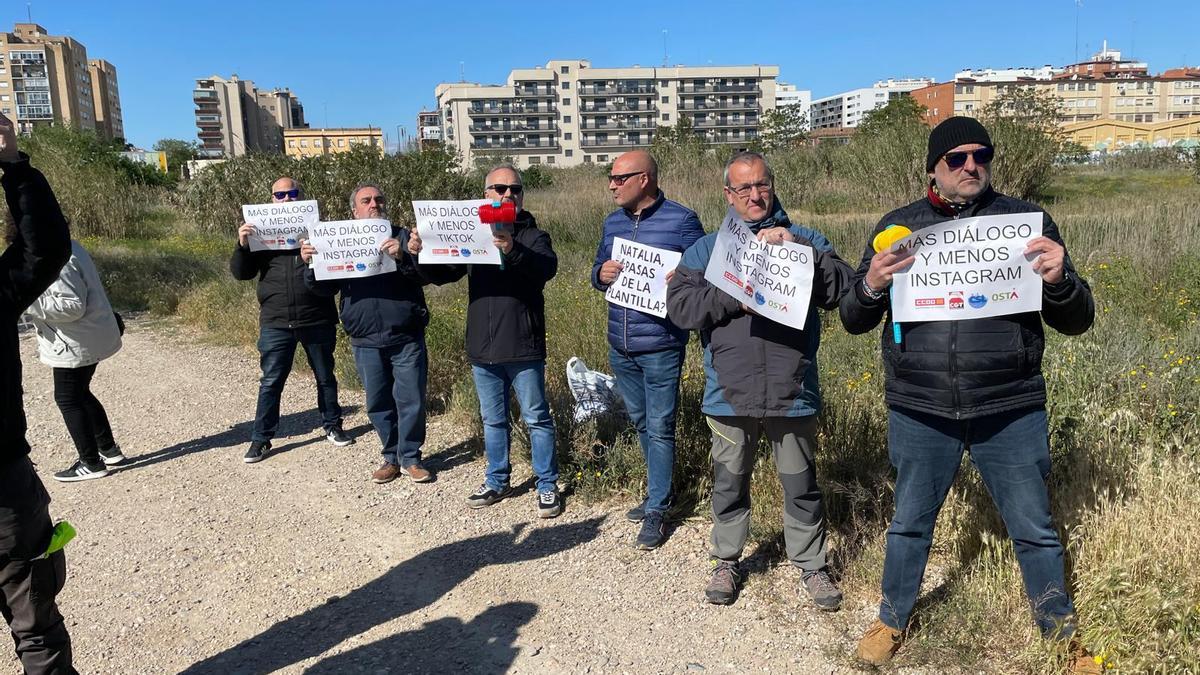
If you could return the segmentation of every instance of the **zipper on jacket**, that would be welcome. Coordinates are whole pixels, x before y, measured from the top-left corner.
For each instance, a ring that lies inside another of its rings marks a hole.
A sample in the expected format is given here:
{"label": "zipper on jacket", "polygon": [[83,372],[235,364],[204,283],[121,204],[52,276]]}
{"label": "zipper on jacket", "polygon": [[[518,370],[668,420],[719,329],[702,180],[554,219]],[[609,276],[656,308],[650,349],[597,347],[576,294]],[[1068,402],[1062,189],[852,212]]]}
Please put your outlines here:
{"label": "zipper on jacket", "polygon": [[957,342],[957,321],[952,321],[950,327],[950,350],[949,348],[952,402],[955,412],[955,419],[961,418],[961,411],[959,406],[960,400],[958,383],[957,358],[956,350]]}
{"label": "zipper on jacket", "polygon": [[[629,354],[628,335],[628,318],[629,308],[623,308],[623,345],[625,353]],[[640,223],[641,214],[637,213],[633,220],[632,241],[637,242],[638,227]]]}
{"label": "zipper on jacket", "polygon": [[[295,260],[291,260],[290,264],[286,265],[287,270],[286,279],[286,285],[288,308],[288,325],[289,329],[294,329],[296,320],[297,300],[295,296],[294,286],[295,266]],[[299,261],[299,255],[295,258]]]}

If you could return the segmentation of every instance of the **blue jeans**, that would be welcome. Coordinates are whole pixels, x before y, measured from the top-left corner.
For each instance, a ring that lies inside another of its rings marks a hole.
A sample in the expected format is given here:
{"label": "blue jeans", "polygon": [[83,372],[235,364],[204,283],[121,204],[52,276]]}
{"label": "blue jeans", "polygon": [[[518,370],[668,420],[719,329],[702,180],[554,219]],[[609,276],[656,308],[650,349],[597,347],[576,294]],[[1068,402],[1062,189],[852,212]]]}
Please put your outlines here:
{"label": "blue jeans", "polygon": [[675,433],[681,371],[685,353],[685,349],[673,349],[642,353],[628,354],[610,347],[610,362],[616,377],[617,388],[624,401],[625,407],[637,432],[647,468],[647,495],[645,503],[645,510],[665,513],[669,505],[675,455]]}
{"label": "blue jeans", "polygon": [[280,414],[280,398],[293,364],[297,343],[302,344],[317,383],[318,397],[317,402],[325,432],[342,425],[342,411],[338,401],[338,387],[334,371],[334,350],[336,342],[336,328],[334,324],[293,329],[262,327],[257,345],[260,355],[261,378],[254,426],[251,437],[252,441],[269,441],[276,435]]}
{"label": "blue jeans", "polygon": [[958,470],[964,448],[968,451],[1002,517],[1013,544],[1035,620],[1044,635],[1071,631],[1074,609],[1067,592],[1064,577],[1063,547],[1052,521],[1046,481],[1050,468],[1047,415],[1044,407],[1005,412],[974,419],[955,420],[893,407],[889,413],[889,456],[897,473],[894,517],[888,532],[879,618],[893,629],[905,629],[917,597],[927,562],[936,518]]}
{"label": "blue jeans", "polygon": [[499,491],[508,486],[511,472],[509,411],[510,391],[515,390],[522,417],[528,429],[531,442],[532,468],[537,477],[537,491],[542,492],[557,490],[558,470],[555,448],[555,431],[546,396],[544,373],[545,361],[485,365],[473,364],[473,376],[480,404],[487,464],[485,483],[489,488]]}
{"label": "blue jeans", "polygon": [[406,468],[420,463],[422,446],[426,435],[426,419],[425,400],[428,366],[426,346],[422,336],[403,344],[380,348],[354,346],[353,351],[357,370],[364,389],[368,416],[380,439],[385,462]]}

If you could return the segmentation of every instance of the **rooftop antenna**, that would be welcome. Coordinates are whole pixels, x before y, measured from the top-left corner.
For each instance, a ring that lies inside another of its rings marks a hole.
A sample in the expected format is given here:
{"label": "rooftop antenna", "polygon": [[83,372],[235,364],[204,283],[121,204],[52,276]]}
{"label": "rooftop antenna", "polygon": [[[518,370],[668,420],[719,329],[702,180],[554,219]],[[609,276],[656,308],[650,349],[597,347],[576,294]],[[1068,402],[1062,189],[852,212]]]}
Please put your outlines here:
{"label": "rooftop antenna", "polygon": [[28,22],[32,24],[32,21],[31,2],[27,2],[27,12]]}
{"label": "rooftop antenna", "polygon": [[1079,19],[1080,9],[1082,6],[1082,0],[1075,0],[1075,5],[1076,9],[1075,14],[1075,54],[1074,63],[1080,63],[1079,54]]}
{"label": "rooftop antenna", "polygon": [[663,67],[668,67],[669,63],[668,46],[668,32],[667,28],[662,30],[663,42]]}
{"label": "rooftop antenna", "polygon": [[465,63],[462,61],[460,61],[460,82],[465,82]]}

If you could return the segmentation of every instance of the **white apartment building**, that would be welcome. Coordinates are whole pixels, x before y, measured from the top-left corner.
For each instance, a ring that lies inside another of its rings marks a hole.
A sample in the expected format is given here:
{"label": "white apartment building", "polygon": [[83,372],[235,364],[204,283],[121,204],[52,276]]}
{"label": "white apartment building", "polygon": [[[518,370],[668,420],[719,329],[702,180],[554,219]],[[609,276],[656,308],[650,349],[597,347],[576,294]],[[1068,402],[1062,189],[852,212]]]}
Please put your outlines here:
{"label": "white apartment building", "polygon": [[512,70],[505,85],[484,85],[473,83],[441,83],[435,90],[444,144],[458,152],[468,166],[481,156],[510,157],[519,168],[542,164],[561,166],[609,162],[622,152],[651,144],[657,127],[674,125],[685,117],[708,143],[744,147],[757,137],[762,113],[775,107],[777,66],[741,66],[592,68],[588,60],[553,60],[540,67]]}
{"label": "white apartment building", "polygon": [[954,79],[959,81],[966,80],[977,82],[1014,82],[1026,80],[1049,80],[1058,74],[1064,72],[1064,68],[1045,65],[1037,68],[1023,67],[996,69],[991,68],[962,70],[955,73]]}
{"label": "white apartment building", "polygon": [[811,105],[810,124],[811,129],[830,129],[856,127],[862,120],[866,113],[886,105],[888,101],[903,96],[912,91],[935,83],[934,78],[906,78],[904,79],[890,79],[877,82],[870,88],[860,88],[814,100]]}
{"label": "white apartment building", "polygon": [[805,128],[811,128],[809,117],[811,113],[812,95],[811,90],[800,90],[794,85],[782,82],[777,82],[775,107],[780,108],[791,106],[798,106],[800,112],[804,114],[806,121]]}

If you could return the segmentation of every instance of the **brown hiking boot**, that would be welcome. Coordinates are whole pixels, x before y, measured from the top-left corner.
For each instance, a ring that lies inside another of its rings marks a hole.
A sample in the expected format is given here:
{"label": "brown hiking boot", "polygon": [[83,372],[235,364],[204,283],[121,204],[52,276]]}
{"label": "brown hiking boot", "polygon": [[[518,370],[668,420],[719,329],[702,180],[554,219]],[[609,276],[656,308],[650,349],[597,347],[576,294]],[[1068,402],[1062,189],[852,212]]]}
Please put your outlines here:
{"label": "brown hiking boot", "polygon": [[380,484],[388,483],[394,480],[402,474],[402,470],[400,466],[386,462],[384,462],[380,467],[373,472],[372,477],[373,482]]}
{"label": "brown hiking boot", "polygon": [[858,645],[856,654],[859,659],[869,664],[878,666],[886,664],[899,649],[904,639],[904,633],[888,626],[877,618],[867,630]]}
{"label": "brown hiking boot", "polygon": [[1069,659],[1068,672],[1072,675],[1099,675],[1104,672],[1103,659],[1092,655],[1083,645],[1072,639],[1069,648]]}
{"label": "brown hiking boot", "polygon": [[425,483],[433,481],[433,474],[418,463],[401,469],[401,472],[409,477],[413,482],[420,483]]}

